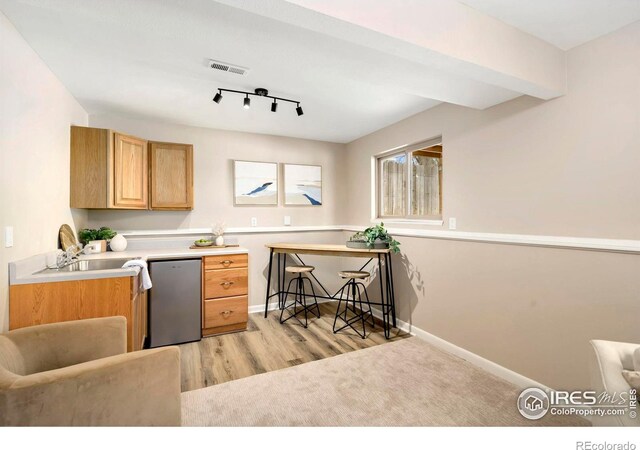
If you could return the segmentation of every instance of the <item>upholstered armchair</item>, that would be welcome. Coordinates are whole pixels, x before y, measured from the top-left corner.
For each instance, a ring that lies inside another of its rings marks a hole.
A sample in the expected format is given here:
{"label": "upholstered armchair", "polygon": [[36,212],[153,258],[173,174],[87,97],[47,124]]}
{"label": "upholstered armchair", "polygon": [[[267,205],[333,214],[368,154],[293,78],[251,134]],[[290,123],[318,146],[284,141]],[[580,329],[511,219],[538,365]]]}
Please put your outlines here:
{"label": "upholstered armchair", "polygon": [[180,354],[177,346],[126,353],[126,321],[124,317],[109,317],[43,325],[19,329],[0,335],[0,425],[9,426],[179,426],[181,422],[180,383]]}
{"label": "upholstered armchair", "polygon": [[[590,363],[590,372],[592,388],[599,393],[606,392],[610,394],[628,392],[631,388],[622,374],[623,370],[635,371],[633,357],[635,350],[639,348],[640,344],[618,342],[599,340],[592,340],[591,344],[594,350]],[[640,420],[631,417],[627,414],[623,416],[606,416],[602,417],[594,416],[590,419],[595,425],[606,426],[640,426]]]}

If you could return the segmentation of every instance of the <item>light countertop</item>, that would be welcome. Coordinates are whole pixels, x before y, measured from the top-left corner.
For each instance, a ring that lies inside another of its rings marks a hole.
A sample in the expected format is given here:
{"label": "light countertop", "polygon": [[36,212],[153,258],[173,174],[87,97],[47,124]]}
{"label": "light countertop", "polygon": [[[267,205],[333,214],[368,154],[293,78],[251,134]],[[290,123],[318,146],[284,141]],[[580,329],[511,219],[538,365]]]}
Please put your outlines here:
{"label": "light countertop", "polygon": [[[46,268],[47,255],[43,254],[9,264],[10,280],[10,285],[56,282],[135,276],[139,273],[140,268],[134,268],[85,271],[35,273]],[[224,248],[208,248],[200,249],[178,248],[148,248],[118,252],[107,252],[80,256],[79,260],[122,259],[142,259],[146,261],[152,261],[170,259],[183,259],[200,258],[204,256],[209,256],[233,254],[247,254],[248,250],[242,247],[228,247]]]}

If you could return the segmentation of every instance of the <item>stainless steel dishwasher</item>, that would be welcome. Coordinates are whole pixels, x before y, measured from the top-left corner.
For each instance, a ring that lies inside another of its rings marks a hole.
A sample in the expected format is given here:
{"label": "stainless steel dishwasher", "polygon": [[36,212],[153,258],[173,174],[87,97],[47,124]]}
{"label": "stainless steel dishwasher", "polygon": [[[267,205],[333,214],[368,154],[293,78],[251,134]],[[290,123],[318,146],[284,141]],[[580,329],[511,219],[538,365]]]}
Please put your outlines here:
{"label": "stainless steel dishwasher", "polygon": [[201,259],[180,260],[153,261],[148,264],[153,285],[150,291],[149,306],[149,347],[156,347],[200,340],[202,324],[201,315]]}

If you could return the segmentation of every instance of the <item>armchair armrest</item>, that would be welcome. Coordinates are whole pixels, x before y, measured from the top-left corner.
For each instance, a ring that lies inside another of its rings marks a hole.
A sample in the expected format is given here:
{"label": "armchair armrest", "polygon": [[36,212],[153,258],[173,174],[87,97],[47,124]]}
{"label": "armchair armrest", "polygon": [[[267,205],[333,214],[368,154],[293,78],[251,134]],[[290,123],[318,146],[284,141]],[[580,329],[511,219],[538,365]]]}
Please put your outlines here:
{"label": "armchair armrest", "polygon": [[25,425],[49,426],[53,425],[76,426],[179,426],[181,421],[180,376],[180,351],[176,346],[122,354],[55,370],[19,377],[6,389],[0,391],[0,408],[12,412],[5,417],[0,416],[0,425],[10,426]]}
{"label": "armchair armrest", "polygon": [[591,372],[593,388],[610,392],[629,390],[629,386],[622,374],[622,370],[634,370],[633,363],[633,353],[640,345],[636,344],[628,343],[599,340],[592,340],[591,343],[594,351],[591,363]]}
{"label": "armchair armrest", "polygon": [[25,374],[47,371],[119,354],[126,352],[126,319],[122,317],[107,317],[101,318],[62,322],[23,328],[9,332],[5,336],[11,340],[24,358],[24,364]]}
{"label": "armchair armrest", "polygon": [[[623,370],[634,370],[633,365],[633,353],[640,345],[629,343],[598,340],[589,341],[594,349],[590,359],[590,375],[592,388],[599,393],[606,392],[610,394],[628,392],[630,387],[622,374]],[[596,417],[592,418],[593,423],[602,426],[616,426],[625,425],[638,426],[639,423],[637,419],[633,419],[626,416],[614,416]]]}

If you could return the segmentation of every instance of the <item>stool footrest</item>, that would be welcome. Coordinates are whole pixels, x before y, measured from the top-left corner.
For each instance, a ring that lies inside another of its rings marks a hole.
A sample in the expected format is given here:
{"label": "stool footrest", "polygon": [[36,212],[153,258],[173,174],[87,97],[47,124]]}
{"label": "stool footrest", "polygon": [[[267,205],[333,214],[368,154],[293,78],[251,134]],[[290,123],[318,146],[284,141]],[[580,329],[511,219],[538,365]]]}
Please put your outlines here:
{"label": "stool footrest", "polygon": [[[362,339],[366,338],[366,325],[370,318],[372,328],[375,328],[375,321],[366,289],[363,283],[356,281],[356,278],[351,278],[340,291],[340,295],[333,326],[333,332],[336,333],[348,327],[358,334]],[[345,324],[338,328],[338,319]],[[354,325],[361,322],[361,331]],[[347,299],[343,298],[347,290]],[[343,311],[341,308],[343,302],[345,302]],[[361,290],[364,292],[364,302]],[[348,317],[350,310],[352,317]],[[360,308],[355,307],[357,302]],[[368,309],[364,309],[365,305]],[[348,297],[351,293],[351,298]]]}
{"label": "stool footrest", "polygon": [[[297,272],[298,276],[291,279],[286,289],[280,315],[280,323],[282,324],[288,321],[289,319],[294,318],[303,326],[307,329],[308,323],[308,312],[310,311],[318,318],[320,318],[320,311],[312,281],[307,277],[302,275],[302,272]],[[304,284],[306,280],[308,283],[312,293],[313,300],[313,304],[307,304],[307,295]],[[292,304],[286,304],[290,294],[294,296]],[[297,317],[304,312],[304,323]],[[291,292],[291,286],[295,281],[295,290]],[[285,310],[288,314],[288,317],[284,318]],[[289,311],[293,308],[293,312]],[[314,308],[316,312],[312,311]]]}

